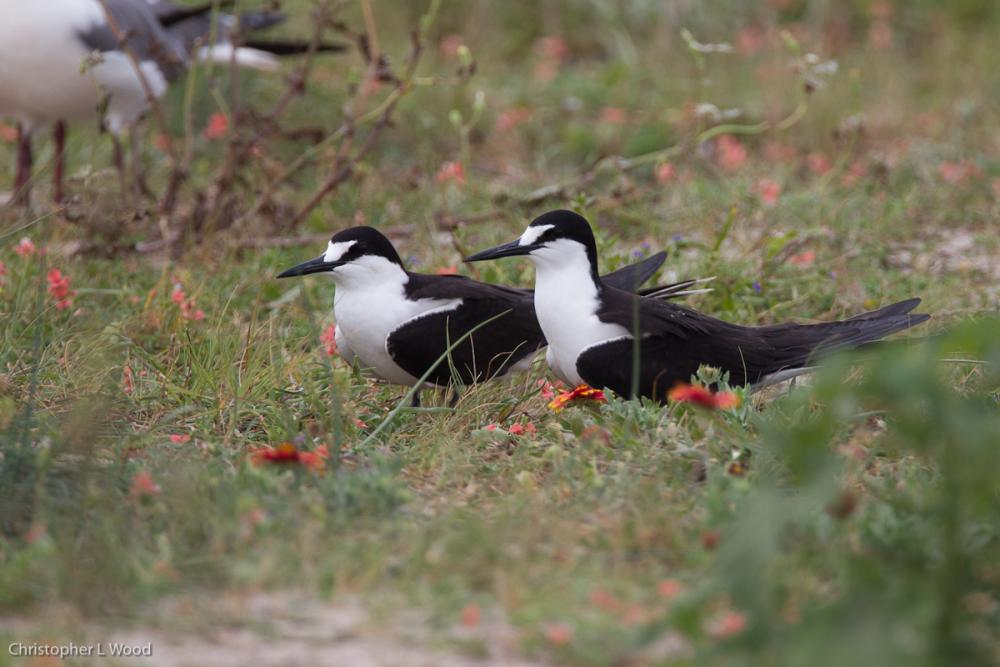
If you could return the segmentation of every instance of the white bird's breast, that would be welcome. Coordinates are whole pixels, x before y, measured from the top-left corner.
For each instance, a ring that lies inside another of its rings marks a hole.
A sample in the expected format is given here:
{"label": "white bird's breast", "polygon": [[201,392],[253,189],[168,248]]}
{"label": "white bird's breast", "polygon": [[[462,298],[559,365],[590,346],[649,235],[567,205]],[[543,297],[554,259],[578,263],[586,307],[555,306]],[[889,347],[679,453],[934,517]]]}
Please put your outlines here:
{"label": "white bird's breast", "polygon": [[599,307],[597,288],[590,277],[589,261],[581,250],[580,257],[547,258],[546,253],[553,252],[547,249],[532,255],[537,270],[534,301],[537,318],[548,343],[546,359],[553,372],[565,382],[575,386],[584,382],[577,372],[576,362],[581,352],[592,345],[629,335],[628,331],[620,325],[602,322],[597,315]]}
{"label": "white bird's breast", "polygon": [[[412,301],[406,298],[404,286],[408,276],[397,267],[398,275],[385,275],[386,271],[369,272],[354,265],[366,263],[361,261],[338,269],[338,275],[346,270],[351,276],[336,275],[337,285],[334,303],[334,313],[342,339],[363,368],[368,369],[379,378],[398,384],[412,386],[418,379],[400,368],[389,355],[387,349],[387,336],[404,323],[431,312],[456,308],[462,303],[462,299],[423,299]],[[380,259],[375,261],[389,263]]]}

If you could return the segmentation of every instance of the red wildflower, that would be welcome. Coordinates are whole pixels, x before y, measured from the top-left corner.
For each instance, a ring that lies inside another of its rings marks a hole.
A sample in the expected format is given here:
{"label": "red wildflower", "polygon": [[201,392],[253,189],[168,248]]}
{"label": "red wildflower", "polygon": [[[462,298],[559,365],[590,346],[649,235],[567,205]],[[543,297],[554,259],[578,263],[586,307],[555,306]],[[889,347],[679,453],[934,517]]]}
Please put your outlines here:
{"label": "red wildflower", "polygon": [[816,256],[815,251],[809,250],[792,256],[788,259],[788,263],[798,266],[810,266],[815,262]]}
{"label": "red wildflower", "polygon": [[716,639],[726,639],[742,633],[746,629],[747,623],[746,615],[740,612],[732,611],[723,614],[717,617],[710,622],[707,629],[709,635]]}
{"label": "red wildflower", "polygon": [[603,391],[595,389],[585,384],[582,384],[567,392],[564,392],[555,397],[548,405],[550,409],[557,412],[563,409],[571,402],[582,400],[590,400],[598,402],[606,402],[606,398]]}
{"label": "red wildflower", "polygon": [[736,43],[737,49],[741,56],[750,56],[755,54],[763,48],[765,41],[765,34],[760,28],[753,26],[748,26],[741,29],[737,34]]}
{"label": "red wildflower", "polygon": [[493,432],[497,430],[499,426],[497,423],[491,423],[484,427],[485,431]]}
{"label": "red wildflower", "polygon": [[674,179],[676,172],[675,167],[670,163],[665,162],[657,166],[655,172],[656,181],[661,184],[667,183]]}
{"label": "red wildflower", "polygon": [[527,422],[525,423],[514,423],[508,430],[508,432],[513,435],[523,435],[525,434],[534,435],[537,430],[535,426],[532,422]]}
{"label": "red wildflower", "polygon": [[438,183],[446,183],[450,181],[463,186],[466,182],[466,175],[462,163],[453,161],[449,161],[444,163],[437,172],[436,179]]}
{"label": "red wildflower", "polygon": [[547,641],[551,644],[557,646],[562,646],[567,644],[573,639],[573,630],[567,623],[555,623],[548,625],[545,629],[544,634]]}
{"label": "red wildflower", "polygon": [[328,455],[328,450],[324,445],[311,452],[299,450],[292,442],[280,443],[277,447],[260,448],[251,452],[252,462],[257,465],[268,464],[296,464],[313,469],[321,469],[324,465],[325,460]]}
{"label": "red wildflower", "polygon": [[564,388],[561,382],[558,382],[554,384],[546,380],[542,379],[543,380],[538,380],[537,385],[540,389],[540,393],[543,398],[549,400],[553,399],[556,395],[556,391],[562,391]]}
{"label": "red wildflower", "polygon": [[338,350],[336,339],[336,328],[334,324],[330,324],[321,332],[320,340],[324,350],[328,356],[333,356],[337,354]]}
{"label": "red wildflower", "polygon": [[716,149],[720,166],[725,170],[730,171],[735,170],[742,166],[747,160],[747,150],[739,140],[730,135],[721,135],[716,140]]}
{"label": "red wildflower", "polygon": [[710,409],[729,409],[737,407],[740,402],[739,396],[729,392],[713,392],[705,386],[680,383],[669,392],[668,397],[672,401],[691,404]]}
{"label": "red wildflower", "polygon": [[182,318],[190,320],[199,321],[203,320],[205,316],[204,311],[195,307],[195,301],[193,297],[187,297],[181,284],[177,282],[174,286],[171,296],[171,300],[180,307]]}
{"label": "red wildflower", "polygon": [[462,625],[468,628],[473,628],[478,626],[481,620],[481,608],[475,603],[469,602],[462,610],[460,616]]}
{"label": "red wildflower", "polygon": [[450,266],[437,269],[436,272],[437,275],[457,275],[457,265],[450,265]]}
{"label": "red wildflower", "polygon": [[134,474],[130,489],[130,493],[133,498],[140,499],[151,497],[161,493],[161,489],[148,471],[142,470]]}
{"label": "red wildflower", "polygon": [[756,185],[755,190],[762,203],[767,206],[774,206],[777,202],[782,189],[780,184],[773,180],[769,179],[760,179]]}
{"label": "red wildflower", "polygon": [[227,116],[222,113],[213,113],[209,118],[208,123],[203,132],[203,136],[208,140],[216,140],[225,137],[229,131],[229,121]]}
{"label": "red wildflower", "polygon": [[627,120],[627,113],[623,108],[617,107],[605,107],[600,110],[600,122],[608,124],[619,125],[625,124]]}
{"label": "red wildflower", "polygon": [[134,378],[132,369],[127,364],[123,368],[123,373],[122,386],[123,392],[127,395],[131,395],[134,391]]}
{"label": "red wildflower", "polygon": [[356,427],[360,429],[364,429],[367,428],[367,424],[365,422],[358,418],[353,418],[353,422]]}
{"label": "red wildflower", "polygon": [[513,107],[501,113],[497,119],[496,124],[497,131],[502,132],[506,132],[531,119],[531,110],[525,107]]}
{"label": "red wildflower", "polygon": [[6,124],[0,123],[0,140],[6,143],[13,143],[17,141],[18,137],[18,133],[17,129]]}
{"label": "red wildflower", "polygon": [[828,172],[832,167],[830,159],[823,153],[817,152],[808,153],[806,160],[809,170],[818,175],[822,175]]}
{"label": "red wildflower", "polygon": [[48,292],[56,302],[56,309],[63,310],[72,306],[72,297],[77,293],[70,289],[70,281],[69,277],[64,275],[59,269],[53,268],[47,273],[48,288]]}
{"label": "red wildflower", "polygon": [[175,444],[181,444],[189,442],[191,439],[191,434],[170,434],[169,437],[170,441]]}
{"label": "red wildflower", "polygon": [[464,40],[461,34],[452,34],[443,38],[439,44],[439,51],[444,57],[451,58],[456,56],[460,47],[464,44]]}
{"label": "red wildflower", "polygon": [[15,253],[22,257],[28,257],[34,255],[37,251],[35,244],[27,237],[23,237],[14,249]]}
{"label": "red wildflower", "polygon": [[658,591],[661,597],[668,600],[676,598],[683,590],[683,585],[675,579],[665,579],[658,584]]}
{"label": "red wildflower", "polygon": [[590,601],[597,607],[605,611],[611,612],[615,612],[621,609],[622,604],[615,595],[604,589],[596,589],[590,593]]}
{"label": "red wildflower", "polygon": [[981,174],[981,169],[974,163],[968,160],[964,160],[960,162],[953,162],[947,161],[940,164],[938,168],[938,172],[941,177],[946,183],[954,185],[961,185],[971,178],[975,177]]}

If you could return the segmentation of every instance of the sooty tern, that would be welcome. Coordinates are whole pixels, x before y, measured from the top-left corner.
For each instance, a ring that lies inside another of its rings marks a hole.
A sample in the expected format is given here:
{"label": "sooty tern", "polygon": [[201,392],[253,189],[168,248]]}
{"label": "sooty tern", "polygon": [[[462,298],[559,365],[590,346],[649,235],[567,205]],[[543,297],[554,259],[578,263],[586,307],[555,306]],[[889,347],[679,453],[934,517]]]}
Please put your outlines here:
{"label": "sooty tern", "polygon": [[[178,5],[168,0],[47,0],[23,2],[0,0],[0,115],[17,119],[19,135],[15,197],[26,204],[32,166],[31,134],[44,126],[54,126],[55,149],[54,198],[58,203],[62,194],[63,152],[67,122],[97,120],[116,140],[116,164],[121,169],[117,137],[135,124],[151,106],[150,96],[160,97],[193,60],[213,61],[266,70],[278,69],[277,56],[308,51],[309,43],[289,41],[266,42],[243,37],[246,33],[267,28],[285,19],[283,14],[271,11],[249,12],[237,16],[214,11],[232,2],[205,2],[198,6]],[[318,50],[342,50],[344,46],[323,44]]]}
{"label": "sooty tern", "polygon": [[[442,387],[455,377],[463,386],[527,368],[535,352],[546,342],[536,317],[532,290],[483,283],[458,275],[428,275],[407,271],[391,242],[375,228],[360,226],[335,233],[323,255],[282,272],[278,278],[324,273],[335,280],[335,338],[339,352],[350,364],[356,362],[380,379],[411,387],[433,366],[428,382]],[[660,253],[603,277],[604,283],[629,292],[647,280],[661,267],[666,254]],[[695,288],[700,279],[642,291],[654,298],[667,298],[705,291]],[[453,348],[449,358],[435,365],[448,348],[472,329],[489,321]]]}
{"label": "sooty tern", "polygon": [[926,321],[930,315],[910,313],[921,301],[913,298],[842,321],[813,324],[788,323],[761,327],[746,327],[718,320],[685,307],[639,296],[620,290],[599,276],[596,245],[589,223],[577,213],[558,209],[536,218],[518,240],[472,255],[466,261],[479,261],[526,254],[536,266],[535,305],[538,321],[548,342],[547,362],[556,375],[571,385],[585,383],[597,388],[609,388],[626,397],[632,394],[635,332],[640,331],[638,395],[662,401],[677,382],[687,382],[702,364],[728,371],[732,385],[762,385],[805,372],[821,353],[857,347]]}

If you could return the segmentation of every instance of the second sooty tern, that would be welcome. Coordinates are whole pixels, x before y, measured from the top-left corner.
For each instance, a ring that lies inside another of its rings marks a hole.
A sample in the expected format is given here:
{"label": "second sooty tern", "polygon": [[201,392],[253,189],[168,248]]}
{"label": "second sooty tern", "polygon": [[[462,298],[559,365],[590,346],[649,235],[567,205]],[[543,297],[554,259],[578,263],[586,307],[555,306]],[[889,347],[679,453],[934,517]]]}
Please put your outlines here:
{"label": "second sooty tern", "polygon": [[[432,367],[427,383],[445,387],[453,378],[466,385],[527,368],[535,352],[546,344],[536,316],[532,290],[484,283],[459,275],[428,275],[407,271],[392,243],[375,228],[360,225],[333,235],[324,254],[282,272],[278,278],[324,273],[335,281],[334,313],[336,321],[335,338],[341,357],[368,370],[379,379],[412,387]],[[666,254],[660,253],[603,277],[606,284],[630,291],[650,278],[661,267]],[[698,279],[642,291],[658,299],[706,291],[697,287]],[[482,323],[488,322],[452,348],[449,360],[439,361],[450,345]]]}
{"label": "second sooty tern", "polygon": [[634,348],[638,331],[638,395],[663,402],[676,383],[689,381],[701,364],[716,367],[728,373],[732,385],[763,385],[807,371],[820,354],[861,346],[928,320],[930,315],[911,313],[921,299],[910,299],[841,321],[812,324],[787,323],[758,327],[740,326],[711,317],[685,307],[622,291],[599,276],[596,243],[588,221],[572,211],[555,210],[536,218],[518,240],[469,256],[467,262],[528,255],[536,267],[535,311],[548,344],[546,359],[553,372],[570,385],[585,383],[596,388],[608,388],[623,396],[632,396]]}

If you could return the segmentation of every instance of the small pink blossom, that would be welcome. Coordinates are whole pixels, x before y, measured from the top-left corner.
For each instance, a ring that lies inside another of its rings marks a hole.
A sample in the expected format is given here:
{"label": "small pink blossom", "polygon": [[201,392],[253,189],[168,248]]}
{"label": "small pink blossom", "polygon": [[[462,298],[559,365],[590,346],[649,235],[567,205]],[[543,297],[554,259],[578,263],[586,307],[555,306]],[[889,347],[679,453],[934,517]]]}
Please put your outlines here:
{"label": "small pink blossom", "polygon": [[457,266],[453,264],[447,267],[443,267],[436,270],[436,275],[458,275]]}
{"label": "small pink blossom", "polygon": [[741,612],[731,611],[723,614],[717,617],[710,622],[707,629],[709,635],[716,639],[726,639],[742,633],[746,629],[747,623],[747,616]]}
{"label": "small pink blossom", "polygon": [[177,444],[181,444],[189,442],[191,439],[191,435],[187,434],[169,434],[169,439],[172,443]]}
{"label": "small pink blossom", "polygon": [[777,203],[782,189],[779,183],[770,179],[760,179],[755,186],[755,190],[761,202],[766,206],[773,207]]}
{"label": "small pink blossom", "polygon": [[807,165],[810,171],[817,175],[823,175],[830,171],[832,167],[830,159],[823,153],[819,152],[812,152],[807,155],[806,160]]}
{"label": "small pink blossom", "polygon": [[454,58],[458,53],[459,49],[464,43],[464,38],[459,34],[450,34],[442,39],[439,43],[438,47],[441,55],[447,58]]}
{"label": "small pink blossom", "polygon": [[442,184],[452,182],[458,185],[464,185],[466,182],[466,177],[464,167],[460,162],[450,161],[444,163],[437,172],[436,178],[437,182]]}
{"label": "small pink blossom", "polygon": [[14,249],[15,253],[22,257],[29,257],[35,254],[37,251],[35,244],[27,237],[23,237]]}
{"label": "small pink blossom", "polygon": [[229,132],[229,121],[227,116],[222,113],[213,113],[209,118],[208,123],[203,132],[203,136],[209,140],[217,140],[226,136]]}
{"label": "small pink blossom", "polygon": [[573,631],[572,627],[565,623],[554,623],[547,626],[544,631],[545,639],[551,644],[557,646],[562,646],[571,642],[573,637]]}
{"label": "small pink blossom", "polygon": [[326,354],[332,357],[338,353],[338,349],[336,341],[336,327],[334,324],[330,324],[321,332],[320,341]]}
{"label": "small pink blossom", "polygon": [[739,140],[730,135],[721,135],[716,140],[716,147],[719,165],[726,171],[733,171],[741,167],[746,163],[748,156],[747,150]]}
{"label": "small pink blossom", "polygon": [[816,261],[816,255],[815,251],[809,250],[792,256],[788,259],[788,263],[799,266],[810,266]]}
{"label": "small pink blossom", "polygon": [[508,432],[513,435],[534,435],[537,431],[535,426],[531,421],[523,423],[514,423],[508,430]]}
{"label": "small pink blossom", "polygon": [[493,432],[497,430],[499,426],[497,423],[491,423],[484,427],[484,430],[491,432]]}
{"label": "small pink blossom", "polygon": [[676,168],[670,163],[665,162],[656,167],[655,174],[656,181],[661,184],[665,184],[673,180],[676,175]]}
{"label": "small pink blossom", "polygon": [[178,305],[180,309],[182,317],[187,320],[200,321],[204,319],[205,315],[204,311],[195,307],[195,301],[193,297],[187,297],[180,283],[175,283],[171,297],[172,302]]}
{"label": "small pink blossom", "polygon": [[133,477],[130,489],[131,496],[135,499],[145,499],[157,495],[161,493],[161,489],[152,476],[148,471],[143,470],[136,473]]}
{"label": "small pink blossom", "polygon": [[627,113],[625,109],[618,107],[605,107],[600,110],[600,122],[615,125],[624,125],[627,121]]}
{"label": "small pink blossom", "polygon": [[59,269],[53,268],[47,273],[48,291],[50,295],[55,301],[57,310],[63,310],[71,306],[73,302],[72,297],[77,293],[70,289],[70,281],[69,277],[64,275]]}
{"label": "small pink blossom", "polygon": [[501,113],[497,119],[496,124],[497,131],[502,132],[506,132],[531,119],[531,110],[526,107],[513,107]]}
{"label": "small pink blossom", "polygon": [[16,128],[0,122],[0,141],[7,143],[15,143],[18,139],[18,132]]}

